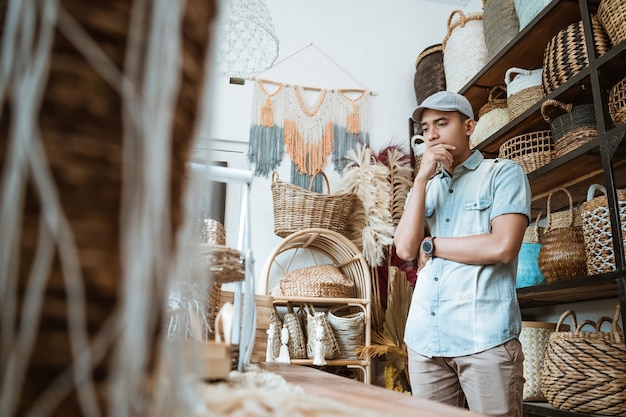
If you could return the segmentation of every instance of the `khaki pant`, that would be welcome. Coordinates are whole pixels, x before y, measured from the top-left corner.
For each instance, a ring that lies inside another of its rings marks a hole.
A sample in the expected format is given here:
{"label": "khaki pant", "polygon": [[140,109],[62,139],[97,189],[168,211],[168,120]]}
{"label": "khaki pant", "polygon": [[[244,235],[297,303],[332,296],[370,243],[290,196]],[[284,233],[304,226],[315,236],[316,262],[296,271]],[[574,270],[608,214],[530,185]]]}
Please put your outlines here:
{"label": "khaki pant", "polygon": [[490,416],[523,417],[522,407],[523,389],[525,380],[523,376],[523,355],[520,340],[514,339],[501,345],[480,353],[454,358],[435,357],[431,358],[425,357],[409,349],[409,374],[413,396],[464,408],[465,400],[472,412]]}

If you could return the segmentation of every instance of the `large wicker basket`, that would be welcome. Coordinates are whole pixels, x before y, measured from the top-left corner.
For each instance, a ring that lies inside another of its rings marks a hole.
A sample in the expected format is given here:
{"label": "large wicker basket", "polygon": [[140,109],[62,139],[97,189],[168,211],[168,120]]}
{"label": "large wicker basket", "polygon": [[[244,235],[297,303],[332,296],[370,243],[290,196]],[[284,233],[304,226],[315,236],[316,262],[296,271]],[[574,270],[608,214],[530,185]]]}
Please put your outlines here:
{"label": "large wicker basket", "polygon": [[619,82],[611,88],[609,96],[609,101],[608,105],[609,109],[609,113],[613,121],[616,126],[621,124],[626,123],[626,77]]}
{"label": "large wicker basket", "polygon": [[416,99],[418,105],[428,97],[434,93],[446,90],[446,82],[443,64],[443,48],[442,44],[437,44],[426,48],[421,52],[416,61],[415,65],[414,88]]}
{"label": "large wicker basket", "polygon": [[505,80],[507,91],[507,106],[510,120],[513,120],[542,99],[544,95],[541,81],[543,68],[529,70],[513,67],[507,70],[505,74]]}
{"label": "large wicker basket", "polygon": [[488,55],[490,59],[496,56],[498,52],[514,38],[519,31],[519,21],[514,4],[514,0],[483,0],[484,20],[483,28]]}
{"label": "large wicker basket", "polygon": [[[562,156],[597,137],[597,131],[594,107],[592,103],[588,104],[568,104],[552,99],[543,102],[541,108],[541,112],[545,121],[549,123],[551,128],[553,141],[555,142],[555,159]],[[554,118],[549,115],[548,107],[553,107],[562,110],[563,114]]]}
{"label": "large wicker basket", "polygon": [[[335,231],[344,235],[347,231],[350,217],[353,211],[353,207],[356,197],[354,193],[331,194],[328,179],[324,173],[320,171],[311,178],[311,186],[307,190],[279,179],[278,173],[274,171],[272,175],[272,181],[271,188],[273,200],[274,230],[275,234],[281,237],[285,237],[293,233],[309,228],[321,228]],[[329,194],[319,194],[310,190],[316,175],[322,175],[326,183],[326,187]]]}
{"label": "large wicker basket", "polygon": [[554,145],[551,138],[551,131],[545,130],[543,131],[532,132],[516,136],[501,145],[499,152],[499,157],[513,160],[519,163],[527,174],[536,170],[552,161],[553,155]]}
{"label": "large wicker basket", "polygon": [[613,46],[617,45],[626,38],[626,3],[622,0],[602,0],[598,8],[597,16],[607,33]]}
{"label": "large wicker basket", "polygon": [[[622,416],[626,414],[626,390],[623,385],[626,378],[626,349],[623,332],[618,325],[620,318],[620,307],[618,303],[613,318],[601,317],[597,323],[587,320],[577,325],[575,311],[567,310],[560,318],[555,332],[551,333],[544,361],[544,366],[541,377],[541,385],[547,400],[556,408],[579,413],[610,416]],[[563,331],[562,324],[568,316],[572,317],[573,331]],[[608,322],[612,325],[610,331],[600,331],[603,322]],[[596,330],[591,332],[583,331],[583,327],[588,325]]]}

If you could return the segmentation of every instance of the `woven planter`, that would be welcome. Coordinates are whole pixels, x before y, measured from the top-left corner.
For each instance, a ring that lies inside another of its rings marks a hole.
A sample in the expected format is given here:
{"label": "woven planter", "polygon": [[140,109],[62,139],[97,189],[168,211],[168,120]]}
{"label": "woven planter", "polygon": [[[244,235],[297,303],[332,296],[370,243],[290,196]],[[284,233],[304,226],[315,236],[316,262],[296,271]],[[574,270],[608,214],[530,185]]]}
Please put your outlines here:
{"label": "woven planter", "polygon": [[428,97],[437,92],[446,90],[446,84],[445,73],[443,63],[443,48],[442,44],[435,44],[423,50],[418,57],[415,64],[414,87],[416,99],[418,105]]}
{"label": "woven planter", "polygon": [[[478,120],[475,127],[474,131],[470,137],[471,146],[475,147],[509,122],[509,116],[507,107],[506,88],[503,84],[490,89],[488,99],[488,103],[481,107]],[[504,98],[497,98],[498,94],[504,96]]]}
{"label": "woven planter", "polygon": [[551,162],[553,158],[554,145],[551,138],[551,131],[545,130],[519,135],[514,137],[500,146],[499,153],[499,157],[513,160],[519,163],[527,174]]}
{"label": "woven planter", "polygon": [[507,70],[505,74],[505,80],[507,92],[507,107],[511,121],[538,102],[544,97],[543,89],[541,83],[543,68],[529,70],[513,67]]}
{"label": "woven planter", "polygon": [[[525,380],[523,391],[523,401],[538,401],[545,402],[546,400],[541,384],[541,374],[543,369],[545,353],[548,347],[549,339],[550,335],[555,331],[557,324],[553,323],[530,321],[523,321],[519,338],[524,355],[523,370]],[[568,329],[570,327],[565,325]]]}
{"label": "woven planter", "polygon": [[[544,120],[550,124],[553,140],[555,143],[555,158],[560,157],[597,137],[597,132],[594,108],[593,104],[584,104],[578,105],[566,104],[552,99],[542,102],[541,111]],[[548,109],[553,106],[565,112],[563,114],[553,119],[549,114]]]}
{"label": "woven planter", "polygon": [[340,352],[338,358],[341,359],[358,359],[357,349],[363,346],[365,341],[365,311],[354,311],[358,307],[344,306],[335,306],[330,308],[327,314],[328,320],[338,343]]}
{"label": "woven planter", "polygon": [[615,126],[622,124],[626,122],[626,77],[619,82],[614,86],[610,89],[608,108],[609,106],[609,113]]}
{"label": "woven planter", "polygon": [[[273,200],[274,230],[275,234],[281,237],[285,237],[293,233],[310,228],[321,228],[331,230],[345,235],[350,222],[349,221],[353,211],[353,207],[356,197],[354,193],[331,194],[328,179],[324,173],[320,171],[311,178],[309,191],[297,186],[279,179],[278,173],[274,171],[272,175],[272,181],[271,188]],[[317,175],[322,175],[326,183],[326,188],[330,194],[316,193],[310,190]]]}
{"label": "woven planter", "polygon": [[[542,84],[544,92],[547,95],[556,89],[578,73],[589,64],[589,58],[585,41],[583,22],[579,21],[571,24],[561,31],[549,41],[544,51],[543,64]],[[610,42],[602,26],[595,15],[591,15],[594,49],[597,56],[601,56],[610,49]]]}
{"label": "woven planter", "polygon": [[[458,92],[485,66],[489,59],[484,37],[483,24],[483,13],[473,13],[466,15],[460,10],[455,10],[450,14],[447,24],[448,31],[442,43],[443,47],[443,58],[446,83],[446,90],[453,92]],[[455,14],[459,17],[454,20]]]}
{"label": "woven planter", "polygon": [[[545,356],[541,379],[542,388],[548,402],[558,409],[587,414],[611,416],[623,416],[626,412],[626,391],[623,384],[626,379],[626,348],[624,344],[624,334],[618,324],[620,317],[620,307],[618,303],[613,318],[601,317],[596,324],[588,319],[578,325],[574,311],[568,310],[560,318],[555,332],[551,333]],[[573,331],[565,331],[562,327],[564,320],[571,316],[573,324]],[[601,331],[601,327],[604,322],[609,322],[611,326],[610,331]],[[585,326],[591,327],[591,331],[582,331]]]}
{"label": "woven planter", "polygon": [[626,38],[626,3],[622,0],[602,0],[599,5],[597,14],[598,18],[605,30],[613,46],[617,45]]}
{"label": "woven planter", "polygon": [[[571,195],[565,188],[558,188],[551,191],[548,197],[547,204],[547,224],[542,239],[542,244],[538,258],[538,262],[539,268],[545,278],[549,283],[582,276],[586,274],[586,261],[585,248],[582,227],[574,225],[574,210]],[[568,225],[556,228],[552,226],[553,214],[551,210],[551,201],[553,194],[558,191],[561,191],[567,194],[569,201],[569,210],[565,211],[568,216]]]}
{"label": "woven planter", "polygon": [[[593,184],[588,188],[587,201],[582,203],[581,215],[583,220],[583,232],[587,257],[587,274],[591,275],[614,271],[616,269],[612,230],[606,190],[603,186],[597,184]],[[626,247],[626,189],[617,190],[617,196],[620,221],[622,232],[623,243]],[[601,191],[603,195],[594,197],[596,191]]]}
{"label": "woven planter", "polygon": [[484,21],[483,28],[486,46],[489,59],[495,57],[499,51],[513,39],[519,31],[519,21],[515,9],[514,0],[483,0],[483,5]]}
{"label": "woven planter", "polygon": [[514,0],[514,4],[515,10],[517,14],[519,22],[519,30],[523,29],[527,24],[549,4],[551,0]]}

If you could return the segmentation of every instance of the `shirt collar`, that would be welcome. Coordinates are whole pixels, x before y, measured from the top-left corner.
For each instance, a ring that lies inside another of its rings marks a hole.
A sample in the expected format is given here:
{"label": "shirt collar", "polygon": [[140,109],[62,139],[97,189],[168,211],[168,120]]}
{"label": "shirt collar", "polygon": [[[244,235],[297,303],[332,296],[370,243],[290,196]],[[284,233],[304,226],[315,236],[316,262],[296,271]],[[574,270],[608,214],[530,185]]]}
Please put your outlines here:
{"label": "shirt collar", "polygon": [[[484,157],[480,151],[475,149],[471,154],[460,166],[461,166],[468,170],[473,170],[477,169],[482,161],[483,161]],[[446,170],[442,169],[441,176],[449,176]],[[459,168],[458,166],[455,170]]]}

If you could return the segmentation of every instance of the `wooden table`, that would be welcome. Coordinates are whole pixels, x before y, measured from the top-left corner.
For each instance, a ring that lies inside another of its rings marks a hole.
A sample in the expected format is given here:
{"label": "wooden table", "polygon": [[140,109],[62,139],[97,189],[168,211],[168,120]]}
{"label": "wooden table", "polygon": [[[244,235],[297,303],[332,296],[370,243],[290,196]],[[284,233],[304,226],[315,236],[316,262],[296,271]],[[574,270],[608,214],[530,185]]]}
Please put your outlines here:
{"label": "wooden table", "polygon": [[350,406],[355,406],[361,409],[366,408],[373,411],[380,411],[381,415],[390,414],[408,416],[431,417],[468,417],[472,415],[479,416],[466,410],[426,400],[421,399],[373,385],[364,384],[354,380],[326,372],[310,367],[290,364],[270,363],[260,363],[258,367],[280,375],[289,383],[299,386],[307,393],[332,399]]}

